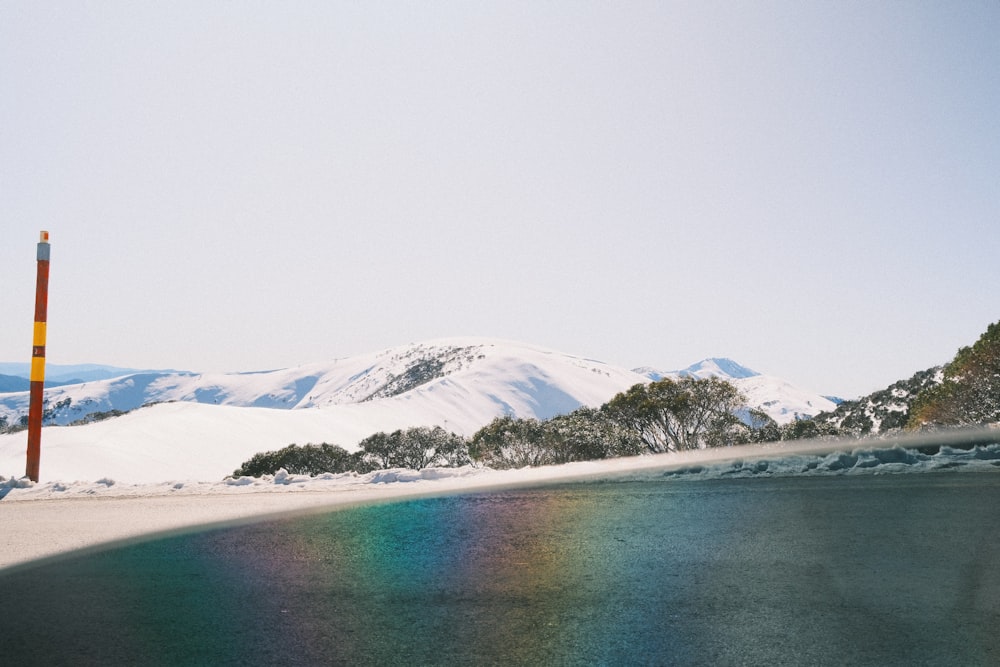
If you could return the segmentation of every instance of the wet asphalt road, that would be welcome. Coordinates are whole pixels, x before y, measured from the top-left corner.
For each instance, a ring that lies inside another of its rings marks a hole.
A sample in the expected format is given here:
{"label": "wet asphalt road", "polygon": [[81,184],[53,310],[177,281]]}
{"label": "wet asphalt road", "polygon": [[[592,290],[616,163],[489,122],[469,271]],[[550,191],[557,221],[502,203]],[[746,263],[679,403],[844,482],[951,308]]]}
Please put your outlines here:
{"label": "wet asphalt road", "polygon": [[596,482],[388,503],[162,539],[13,570],[0,579],[5,602],[0,621],[0,654],[8,664],[639,665],[995,665],[1000,657],[1000,473],[939,473],[891,476],[685,481]]}

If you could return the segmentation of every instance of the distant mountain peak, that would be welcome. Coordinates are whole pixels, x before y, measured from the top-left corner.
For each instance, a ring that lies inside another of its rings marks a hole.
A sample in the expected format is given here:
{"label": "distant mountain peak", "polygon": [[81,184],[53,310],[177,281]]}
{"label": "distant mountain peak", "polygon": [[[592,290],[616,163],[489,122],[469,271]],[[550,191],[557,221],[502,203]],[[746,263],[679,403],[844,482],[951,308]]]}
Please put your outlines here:
{"label": "distant mountain peak", "polygon": [[[50,383],[45,392],[47,403],[46,424],[67,425],[89,419],[89,415],[127,412],[148,404],[178,402],[287,410],[343,408],[364,417],[350,437],[364,437],[376,431],[428,423],[448,424],[448,428],[473,432],[499,414],[544,419],[587,405],[597,407],[645,378],[656,381],[665,377],[719,378],[736,383],[754,405],[760,405],[779,422],[836,408],[816,393],[800,390],[722,357],[705,359],[679,371],[660,372],[648,367],[631,371],[522,342],[476,337],[452,337],[402,345],[360,355],[288,368],[248,373],[139,372],[60,387]],[[11,385],[0,397],[0,417],[13,424],[27,413],[29,397],[24,380],[10,377]],[[91,369],[111,373],[113,367]]]}
{"label": "distant mountain peak", "polygon": [[[142,372],[61,387],[45,387],[46,424],[75,427],[50,429],[45,437],[50,446],[45,465],[50,474],[81,479],[123,474],[132,479],[216,479],[253,454],[295,443],[333,443],[350,448],[372,434],[417,426],[436,426],[469,437],[499,415],[543,420],[573,411],[582,405],[597,407],[642,381],[668,376],[646,368],[641,374],[598,361],[530,344],[489,338],[462,337],[431,340],[301,366],[250,373],[218,373]],[[726,358],[712,358],[668,375],[727,378],[745,395],[749,406],[758,406],[780,424],[837,408],[819,395],[798,388],[778,378],[761,375]],[[29,409],[30,392],[0,393],[0,420],[16,425]],[[23,437],[19,434],[1,434],[0,439],[0,472],[23,464]],[[220,464],[215,469],[204,466],[204,451]],[[130,456],[121,456],[121,449],[128,444]],[[139,473],[135,461],[147,461]]]}
{"label": "distant mountain peak", "polygon": [[[50,386],[44,391],[48,406],[44,423],[64,426],[86,419],[91,413],[126,412],[153,403],[184,402],[284,410],[346,406],[359,413],[378,415],[364,431],[404,427],[441,420],[451,427],[474,431],[499,414],[544,419],[587,405],[595,407],[643,379],[630,371],[532,345],[497,339],[468,337],[440,339],[408,344],[360,355],[284,369],[247,373],[141,373],[61,387]],[[0,395],[0,415],[13,424],[27,412],[30,398],[23,381],[13,378],[13,387],[19,392]]]}
{"label": "distant mountain peak", "polygon": [[757,371],[737,363],[731,359],[724,357],[713,357],[709,359],[704,359],[679,371],[662,371],[646,366],[635,368],[631,370],[654,381],[669,377],[673,378],[692,377],[701,380],[712,377],[722,378],[724,380],[741,380],[761,375]]}
{"label": "distant mountain peak", "polygon": [[654,381],[669,377],[671,378],[690,377],[701,379],[716,377],[727,380],[734,380],[755,377],[761,374],[730,359],[716,357],[702,360],[681,370],[661,371],[651,367],[642,367],[633,369],[633,371]]}
{"label": "distant mountain peak", "polygon": [[710,377],[719,377],[723,379],[741,379],[760,375],[761,374],[728,358],[708,358],[677,372],[678,376],[691,376],[703,379]]}

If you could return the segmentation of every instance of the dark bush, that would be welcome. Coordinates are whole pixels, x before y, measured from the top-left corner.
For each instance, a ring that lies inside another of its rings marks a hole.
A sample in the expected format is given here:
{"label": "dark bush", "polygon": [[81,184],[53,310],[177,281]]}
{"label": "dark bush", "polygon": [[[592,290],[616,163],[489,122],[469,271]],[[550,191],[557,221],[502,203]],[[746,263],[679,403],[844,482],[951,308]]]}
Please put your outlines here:
{"label": "dark bush", "polygon": [[311,444],[300,446],[293,444],[279,450],[256,454],[233,473],[234,477],[246,476],[259,477],[263,475],[272,475],[282,468],[293,474],[314,474],[348,472],[355,469],[356,458],[340,446],[323,443],[319,445]]}
{"label": "dark bush", "polygon": [[379,432],[368,437],[360,443],[360,449],[357,455],[357,471],[362,472],[392,468],[405,468],[419,470],[428,467],[458,467],[470,463],[467,440],[436,425],[435,427],[415,427],[397,430],[391,433]]}

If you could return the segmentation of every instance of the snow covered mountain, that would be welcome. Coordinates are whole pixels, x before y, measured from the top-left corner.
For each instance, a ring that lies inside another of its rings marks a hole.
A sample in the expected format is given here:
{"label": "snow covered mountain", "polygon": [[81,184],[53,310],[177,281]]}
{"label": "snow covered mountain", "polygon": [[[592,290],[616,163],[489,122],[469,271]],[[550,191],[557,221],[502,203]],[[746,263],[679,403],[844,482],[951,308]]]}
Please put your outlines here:
{"label": "snow covered mountain", "polygon": [[[462,338],[407,345],[355,357],[273,371],[225,374],[165,373],[141,373],[46,390],[47,424],[68,425],[94,413],[133,410],[144,405],[177,401],[230,406],[281,409],[301,409],[365,403],[406,395],[410,401],[427,396],[447,404],[462,396],[460,412],[474,412],[477,424],[481,414],[507,414],[544,419],[585,405],[599,405],[615,394],[644,379],[628,370],[524,344],[486,339]],[[27,412],[28,392],[0,395],[0,417],[6,413],[10,423]]]}
{"label": "snow covered mountain", "polygon": [[[165,479],[220,479],[253,454],[291,444],[330,442],[351,449],[374,432],[417,426],[438,426],[468,437],[498,415],[544,419],[584,406],[598,406],[649,376],[607,364],[526,344],[482,338],[456,338],[406,345],[368,354],[280,370],[233,374],[141,373],[45,390],[47,423],[63,426],[85,419],[96,422],[64,428],[47,428],[43,436],[43,476],[52,479],[97,479],[117,476],[120,481],[161,481]],[[831,407],[817,404],[823,397],[797,389],[778,379],[756,374],[730,361],[716,359],[694,365],[683,372],[711,374],[730,379],[780,424]],[[0,474],[15,474],[24,467],[25,436],[22,432],[0,435]],[[0,394],[0,421],[15,425],[28,410],[28,392]],[[97,419],[122,412],[129,413],[112,419]]]}
{"label": "snow covered mountain", "polygon": [[838,405],[825,396],[803,389],[783,379],[772,376],[758,375],[730,380],[746,397],[749,405],[760,408],[779,424],[786,424],[796,420],[812,418],[820,413],[834,410]]}
{"label": "snow covered mountain", "polygon": [[806,419],[836,409],[837,404],[829,398],[797,386],[781,378],[761,374],[730,359],[724,358],[710,358],[678,371],[659,371],[646,367],[634,370],[654,381],[666,377],[694,377],[700,379],[715,377],[730,381],[746,396],[749,406],[760,408],[779,424],[786,424],[798,419]]}
{"label": "snow covered mountain", "polygon": [[[49,387],[46,391],[46,425],[68,425],[159,403],[182,402],[289,410],[365,403],[416,392],[408,400],[450,403],[456,394],[465,397],[456,412],[472,415],[469,428],[474,430],[500,414],[546,419],[584,405],[597,406],[645,378],[656,380],[665,377],[717,377],[734,382],[748,397],[752,406],[761,408],[780,424],[836,408],[834,403],[816,393],[800,389],[779,378],[767,377],[726,358],[706,359],[679,371],[662,372],[647,368],[631,371],[525,344],[490,339],[456,338],[406,345],[364,355],[279,370],[242,373],[208,374],[168,371],[146,371],[65,386]],[[0,394],[0,418],[13,425],[28,411],[28,392],[23,391]]]}
{"label": "snow covered mountain", "polygon": [[[97,380],[114,378],[132,374],[154,372],[178,372],[173,370],[144,370],[95,364],[46,364],[46,384],[53,386],[86,382]],[[0,362],[0,375],[14,376],[28,379],[30,372],[30,363],[14,362]]]}
{"label": "snow covered mountain", "polygon": [[647,367],[635,369],[635,371],[655,381],[667,377],[677,378],[682,377],[694,377],[700,379],[706,379],[712,377],[716,377],[727,380],[732,380],[753,377],[761,374],[727,358],[709,358],[692,365],[684,369],[675,371],[660,371]]}
{"label": "snow covered mountain", "polygon": [[[153,481],[167,479],[219,479],[256,453],[293,444],[329,442],[353,449],[362,439],[376,432],[416,426],[438,426],[468,436],[497,416],[505,414],[543,419],[586,405],[596,406],[644,379],[631,371],[529,345],[486,339],[461,338],[409,345],[330,362],[268,372],[208,375],[184,374],[141,374],[47,390],[46,395],[50,422],[67,424],[95,411],[129,410],[151,403],[160,403],[113,419],[78,426],[45,429],[42,475],[62,479],[96,479],[128,473],[128,481]],[[25,436],[23,432],[0,435],[0,469],[11,474],[24,467]],[[0,417],[14,424],[27,409],[28,394],[0,394]],[[138,468],[149,478],[136,479]],[[149,465],[136,465],[137,457]]]}

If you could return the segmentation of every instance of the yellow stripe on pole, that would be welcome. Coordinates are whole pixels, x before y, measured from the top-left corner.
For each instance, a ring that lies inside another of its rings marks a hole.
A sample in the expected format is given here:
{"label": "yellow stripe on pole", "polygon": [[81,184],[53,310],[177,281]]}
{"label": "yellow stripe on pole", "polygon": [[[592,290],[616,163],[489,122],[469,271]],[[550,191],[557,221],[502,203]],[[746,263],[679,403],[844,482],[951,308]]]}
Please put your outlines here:
{"label": "yellow stripe on pole", "polygon": [[34,322],[33,339],[33,346],[43,346],[46,344],[47,322],[38,322]]}
{"label": "yellow stripe on pole", "polygon": [[32,357],[30,373],[30,382],[44,382],[45,366],[45,357]]}

